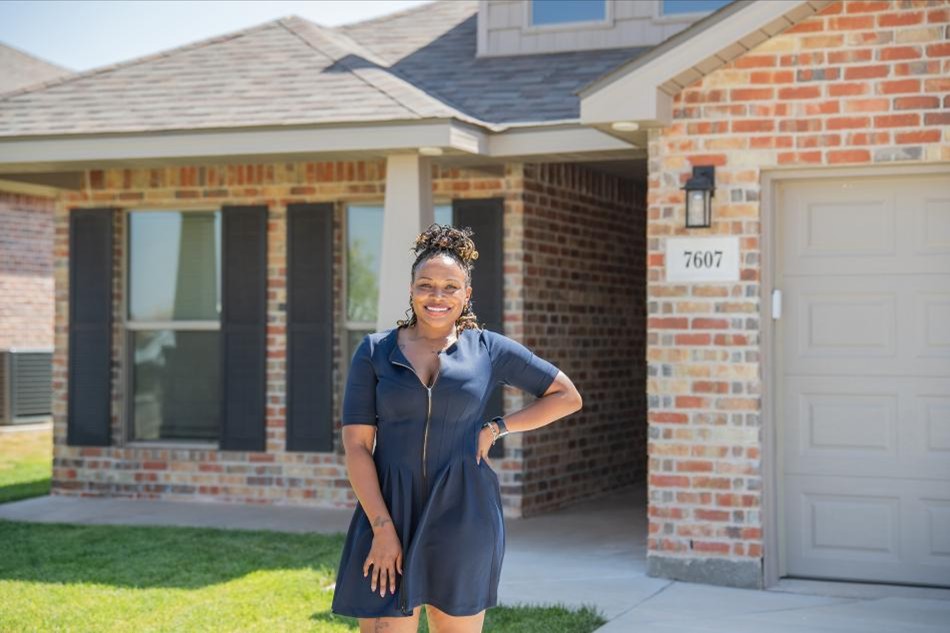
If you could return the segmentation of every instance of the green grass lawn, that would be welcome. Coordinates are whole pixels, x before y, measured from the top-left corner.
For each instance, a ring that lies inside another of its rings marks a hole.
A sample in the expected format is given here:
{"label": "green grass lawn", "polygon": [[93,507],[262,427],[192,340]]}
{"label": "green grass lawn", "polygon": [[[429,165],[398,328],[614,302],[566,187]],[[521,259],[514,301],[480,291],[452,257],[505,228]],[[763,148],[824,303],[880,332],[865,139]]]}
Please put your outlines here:
{"label": "green grass lawn", "polygon": [[[327,632],[359,631],[356,619],[331,614],[332,585],[343,544],[343,535],[298,534],[261,531],[194,528],[29,523],[0,520],[0,631],[105,631],[304,631]],[[487,611],[484,631],[528,633],[590,632],[605,622],[593,609],[569,610],[562,607],[493,607]],[[423,615],[419,631],[428,631]]]}
{"label": "green grass lawn", "polygon": [[52,471],[52,430],[23,431],[0,433],[0,503],[49,494]]}
{"label": "green grass lawn", "polygon": [[[281,532],[195,528],[57,524],[0,521],[0,629],[3,633],[53,631],[86,632],[178,632],[287,631],[328,632],[358,631],[357,619],[331,614],[332,589],[345,535],[297,534]],[[0,501],[48,493],[50,434],[16,433],[0,435]],[[484,632],[539,633],[589,633],[606,622],[594,609],[571,610],[557,606],[492,607],[486,614]],[[429,631],[423,614],[419,631]]]}

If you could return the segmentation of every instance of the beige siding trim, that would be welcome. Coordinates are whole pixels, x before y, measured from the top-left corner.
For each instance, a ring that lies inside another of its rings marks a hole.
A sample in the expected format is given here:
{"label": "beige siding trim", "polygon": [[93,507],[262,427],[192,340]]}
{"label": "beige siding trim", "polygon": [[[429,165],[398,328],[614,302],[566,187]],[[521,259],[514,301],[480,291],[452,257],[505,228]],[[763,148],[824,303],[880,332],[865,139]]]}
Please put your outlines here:
{"label": "beige siding trim", "polygon": [[684,29],[709,12],[696,13],[682,16],[659,16],[659,0],[606,0],[605,19],[597,21],[542,25],[531,25],[531,0],[479,0],[478,29],[479,36],[477,52],[478,57],[519,55],[628,47],[646,47],[659,44],[671,35]]}
{"label": "beige siding trim", "polygon": [[328,159],[355,159],[378,158],[415,151],[426,146],[442,148],[447,156],[528,157],[574,156],[595,157],[609,153],[637,151],[632,144],[574,122],[542,127],[525,126],[494,134],[456,121],[437,121],[407,125],[383,124],[358,127],[348,126],[284,130],[238,130],[188,133],[115,135],[94,137],[43,139],[24,138],[0,142],[0,174],[70,171],[90,166],[133,165],[202,160],[291,160],[302,157]]}
{"label": "beige siding trim", "polygon": [[56,197],[59,192],[58,188],[9,180],[0,179],[0,191],[10,193],[41,197]]}
{"label": "beige siding trim", "polygon": [[568,128],[549,130],[536,130],[528,129],[494,135],[488,138],[488,155],[494,157],[513,157],[518,156],[562,154],[568,152],[597,152],[623,150],[628,151],[636,149],[634,146],[592,128],[573,126]]}
{"label": "beige siding trim", "polygon": [[126,163],[145,160],[190,159],[213,159],[232,157],[278,158],[313,155],[366,154],[381,156],[394,152],[404,152],[424,146],[437,146],[460,153],[483,153],[486,143],[483,131],[451,120],[401,125],[387,124],[360,126],[338,126],[303,129],[273,130],[252,130],[116,135],[93,137],[42,139],[25,138],[0,141],[0,173],[43,170],[58,171],[79,165],[109,161]]}

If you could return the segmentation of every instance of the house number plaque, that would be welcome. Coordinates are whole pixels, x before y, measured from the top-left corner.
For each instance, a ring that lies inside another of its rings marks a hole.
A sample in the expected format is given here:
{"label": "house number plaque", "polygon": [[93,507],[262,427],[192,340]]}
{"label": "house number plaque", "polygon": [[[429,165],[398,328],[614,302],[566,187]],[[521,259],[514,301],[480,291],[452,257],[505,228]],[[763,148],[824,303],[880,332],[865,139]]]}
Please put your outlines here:
{"label": "house number plaque", "polygon": [[688,238],[667,238],[665,251],[666,281],[709,282],[730,282],[739,280],[739,237],[712,237]]}

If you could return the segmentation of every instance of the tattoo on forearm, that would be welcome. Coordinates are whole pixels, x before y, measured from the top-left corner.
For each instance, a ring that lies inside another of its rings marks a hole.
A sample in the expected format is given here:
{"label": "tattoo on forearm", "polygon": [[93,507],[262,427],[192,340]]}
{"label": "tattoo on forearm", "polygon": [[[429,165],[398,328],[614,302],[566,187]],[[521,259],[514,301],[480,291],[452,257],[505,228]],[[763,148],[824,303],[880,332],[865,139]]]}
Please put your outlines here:
{"label": "tattoo on forearm", "polygon": [[378,631],[387,630],[390,628],[390,623],[382,620],[381,618],[376,618],[374,621],[374,631]]}
{"label": "tattoo on forearm", "polygon": [[392,522],[390,518],[385,518],[381,515],[378,515],[372,523],[373,527],[380,527],[384,526],[388,523]]}

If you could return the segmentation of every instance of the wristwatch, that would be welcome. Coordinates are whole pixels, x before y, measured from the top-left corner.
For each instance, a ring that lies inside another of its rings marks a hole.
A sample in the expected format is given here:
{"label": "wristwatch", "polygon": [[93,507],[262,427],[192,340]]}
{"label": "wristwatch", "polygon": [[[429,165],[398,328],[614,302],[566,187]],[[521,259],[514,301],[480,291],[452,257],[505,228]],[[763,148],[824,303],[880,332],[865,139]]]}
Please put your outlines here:
{"label": "wristwatch", "polygon": [[496,416],[491,419],[491,422],[495,422],[499,428],[499,432],[498,436],[499,438],[509,434],[509,431],[503,417],[501,416]]}
{"label": "wristwatch", "polygon": [[[509,434],[509,432],[502,416],[496,416],[483,424],[482,428],[488,427],[492,435],[492,447],[499,437]],[[495,426],[493,426],[491,422],[495,422],[499,430],[495,431]]]}

